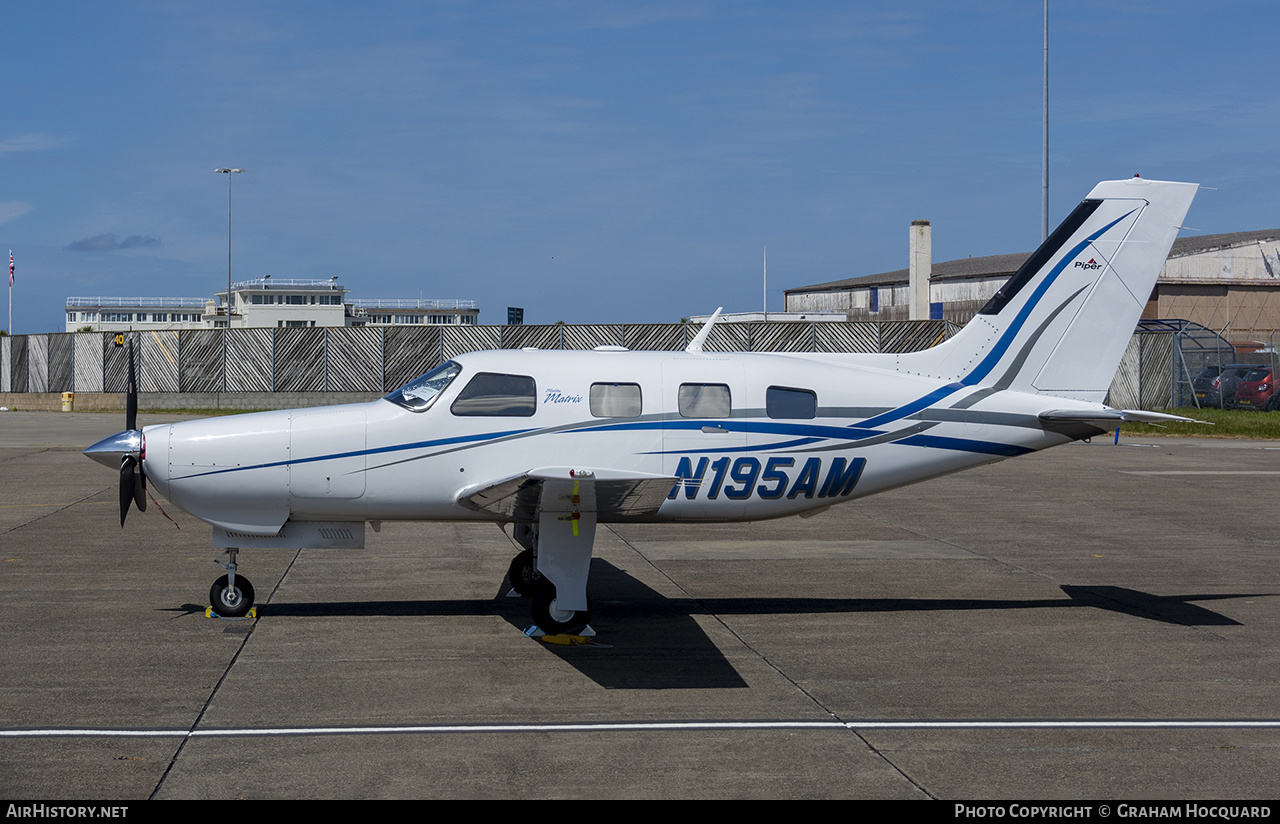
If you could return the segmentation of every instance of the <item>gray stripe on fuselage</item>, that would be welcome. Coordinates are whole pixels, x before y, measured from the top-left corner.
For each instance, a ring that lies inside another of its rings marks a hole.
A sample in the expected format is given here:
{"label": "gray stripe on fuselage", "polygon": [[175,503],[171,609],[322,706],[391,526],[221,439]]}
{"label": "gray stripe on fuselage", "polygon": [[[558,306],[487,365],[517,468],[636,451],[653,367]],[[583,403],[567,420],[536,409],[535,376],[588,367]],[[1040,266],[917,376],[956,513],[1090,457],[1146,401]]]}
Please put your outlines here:
{"label": "gray stripe on fuselage", "polygon": [[1066,307],[1078,296],[1089,288],[1088,284],[1082,287],[1070,296],[1052,312],[1030,337],[1020,350],[1018,355],[1010,365],[1001,378],[994,384],[995,388],[1001,390],[1008,389],[1017,376],[1031,352],[1047,328]]}
{"label": "gray stripe on fuselage", "polygon": [[992,395],[1002,391],[994,387],[983,387],[955,403],[951,408],[956,409],[965,409]]}
{"label": "gray stripe on fuselage", "polygon": [[[1043,428],[1041,420],[1036,415],[984,411],[976,412],[959,409],[931,408],[912,415],[910,418],[927,421],[965,423],[973,425],[991,425],[1038,429]],[[978,416],[978,420],[973,420],[972,416]]]}
{"label": "gray stripe on fuselage", "polygon": [[895,441],[920,433],[939,425],[938,421],[914,424],[893,432],[883,434],[837,444],[825,446],[799,448],[785,451],[790,452],[806,453],[836,451],[854,448],[862,448]]}

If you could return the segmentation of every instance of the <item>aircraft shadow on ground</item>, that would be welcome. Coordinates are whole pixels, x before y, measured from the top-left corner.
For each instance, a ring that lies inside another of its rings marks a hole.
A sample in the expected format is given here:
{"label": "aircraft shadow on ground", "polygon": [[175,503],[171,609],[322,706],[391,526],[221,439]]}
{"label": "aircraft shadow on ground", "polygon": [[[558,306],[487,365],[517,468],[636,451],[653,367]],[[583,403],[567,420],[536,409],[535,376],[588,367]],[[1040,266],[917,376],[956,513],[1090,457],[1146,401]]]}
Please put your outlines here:
{"label": "aircraft shadow on ground", "polygon": [[[783,615],[917,612],[982,610],[1101,609],[1147,620],[1184,626],[1238,626],[1240,622],[1190,602],[1270,596],[1266,594],[1197,594],[1160,596],[1116,586],[1061,586],[1066,599],[832,598],[666,598],[611,563],[596,558],[592,566],[593,625],[603,628],[596,647],[544,645],[550,653],[555,654],[603,687],[622,689],[719,689],[749,686],[699,622],[720,615]],[[395,617],[499,616],[521,632],[531,624],[528,599],[509,597],[505,580],[493,599],[272,603],[259,607],[262,617]],[[205,608],[188,605],[183,611],[201,611]]]}

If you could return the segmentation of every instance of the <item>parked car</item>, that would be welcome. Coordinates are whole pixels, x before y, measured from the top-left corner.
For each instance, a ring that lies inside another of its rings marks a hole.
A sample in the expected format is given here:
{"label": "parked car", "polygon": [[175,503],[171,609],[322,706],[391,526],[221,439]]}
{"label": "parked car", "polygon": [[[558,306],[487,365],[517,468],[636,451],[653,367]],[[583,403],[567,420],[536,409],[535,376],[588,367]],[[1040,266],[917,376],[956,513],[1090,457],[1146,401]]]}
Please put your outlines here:
{"label": "parked car", "polygon": [[1280,399],[1276,393],[1275,370],[1270,366],[1256,367],[1242,377],[1237,387],[1235,403],[1242,407],[1263,409],[1268,411],[1275,410]]}
{"label": "parked car", "polygon": [[1245,375],[1259,368],[1256,364],[1226,364],[1228,365],[1206,367],[1193,381],[1193,389],[1200,405],[1224,408],[1234,405],[1236,398],[1238,385]]}

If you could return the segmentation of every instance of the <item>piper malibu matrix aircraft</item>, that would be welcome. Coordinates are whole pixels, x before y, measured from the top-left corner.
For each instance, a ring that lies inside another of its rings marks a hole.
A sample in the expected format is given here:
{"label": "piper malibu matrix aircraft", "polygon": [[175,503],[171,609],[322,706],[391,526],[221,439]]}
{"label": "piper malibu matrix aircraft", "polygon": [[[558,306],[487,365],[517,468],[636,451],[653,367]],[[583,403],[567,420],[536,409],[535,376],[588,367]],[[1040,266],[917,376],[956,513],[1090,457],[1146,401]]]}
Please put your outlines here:
{"label": "piper malibu matrix aircraft", "polygon": [[361,404],[259,413],[136,428],[136,395],[131,357],[126,431],[84,450],[93,459],[121,470],[121,526],[132,499],[144,510],[147,481],[172,503],[213,526],[213,543],[229,559],[209,595],[214,610],[225,617],[245,615],[254,602],[253,588],[236,567],[240,548],[363,548],[366,522],[377,532],[384,520],[491,521],[509,525],[523,551],[511,562],[509,578],[517,593],[532,597],[533,620],[547,634],[583,628],[591,613],[587,584],[596,525],[629,521],[744,521],[812,514],[871,494],[1107,432],[1131,420],[1188,420],[1167,414],[1113,409],[1102,400],[1198,186],[1136,178],[1100,183],[957,336],[931,349],[903,354],[715,353],[702,351],[715,315],[683,352],[633,351],[607,346],[592,351],[482,350],[457,356],[382,399]]}

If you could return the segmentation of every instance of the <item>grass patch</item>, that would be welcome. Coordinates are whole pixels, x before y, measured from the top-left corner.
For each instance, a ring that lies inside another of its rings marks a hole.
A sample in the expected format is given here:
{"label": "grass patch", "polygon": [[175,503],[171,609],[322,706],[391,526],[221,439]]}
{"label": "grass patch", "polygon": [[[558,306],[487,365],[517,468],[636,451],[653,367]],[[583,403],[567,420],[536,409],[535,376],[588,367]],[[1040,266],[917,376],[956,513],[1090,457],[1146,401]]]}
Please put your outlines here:
{"label": "grass patch", "polygon": [[1270,440],[1280,440],[1280,412],[1265,412],[1247,409],[1224,409],[1208,408],[1198,409],[1190,408],[1162,410],[1166,412],[1212,423],[1212,426],[1189,423],[1171,423],[1158,425],[1141,423],[1125,423],[1121,429],[1121,436],[1141,435],[1146,436],[1232,438]]}

